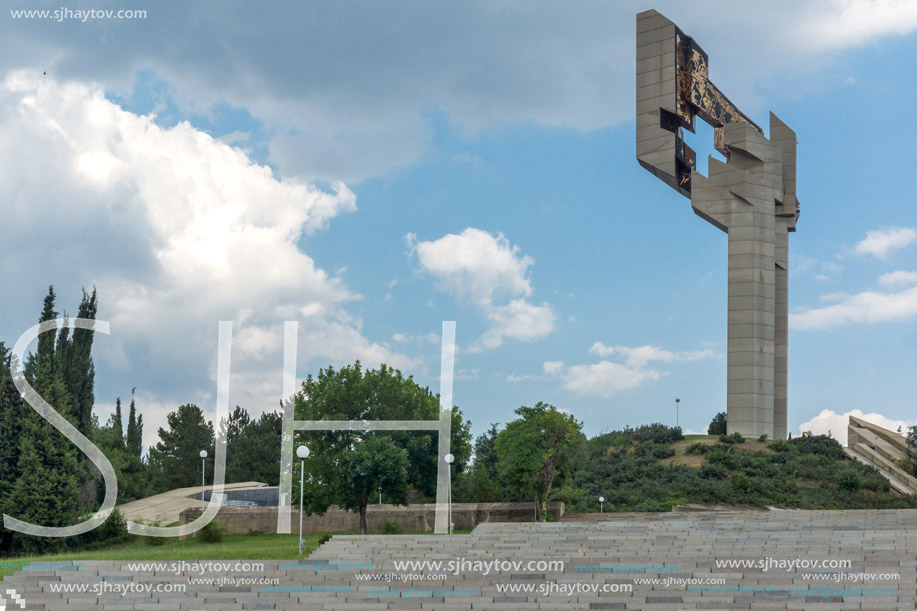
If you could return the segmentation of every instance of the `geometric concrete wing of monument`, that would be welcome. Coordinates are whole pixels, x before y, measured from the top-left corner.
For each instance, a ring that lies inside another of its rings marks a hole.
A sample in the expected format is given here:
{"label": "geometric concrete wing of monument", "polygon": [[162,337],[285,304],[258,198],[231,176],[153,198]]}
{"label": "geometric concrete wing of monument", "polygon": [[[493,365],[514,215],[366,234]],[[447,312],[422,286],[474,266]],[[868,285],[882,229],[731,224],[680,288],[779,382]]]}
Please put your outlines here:
{"label": "geometric concrete wing of monument", "polygon": [[[695,213],[728,235],[727,432],[783,439],[787,437],[788,233],[795,232],[800,207],[796,194],[796,133],[770,113],[770,139],[710,81],[708,56],[701,47],[662,14],[652,10],[636,15],[636,157],[642,166],[690,200]],[[695,116],[714,127],[714,147],[727,162],[709,156],[707,177],[695,170],[696,154],[684,141],[683,129],[695,132]]]}

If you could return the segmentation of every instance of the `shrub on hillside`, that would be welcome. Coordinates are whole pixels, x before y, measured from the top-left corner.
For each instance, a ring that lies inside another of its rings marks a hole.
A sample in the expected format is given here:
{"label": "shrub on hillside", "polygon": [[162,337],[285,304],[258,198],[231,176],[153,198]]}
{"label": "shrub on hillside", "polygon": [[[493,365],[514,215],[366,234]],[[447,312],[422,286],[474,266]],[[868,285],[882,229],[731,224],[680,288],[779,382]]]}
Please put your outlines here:
{"label": "shrub on hillside", "polygon": [[721,464],[715,463],[701,465],[699,472],[700,477],[712,480],[719,480],[725,478],[728,474],[728,469]]}
{"label": "shrub on hillside", "polygon": [[654,443],[650,441],[646,441],[639,444],[634,447],[634,455],[638,457],[651,457],[654,459],[658,460],[670,457],[675,455],[675,450],[668,445],[662,445]]}
{"label": "shrub on hillside", "polygon": [[645,499],[633,508],[633,511],[638,512],[667,512],[671,510],[671,506],[652,499]]}
{"label": "shrub on hillside", "polygon": [[[122,513],[116,507],[104,523],[98,527],[88,532],[65,540],[69,548],[75,550],[86,550],[97,549],[128,541],[130,536],[127,530],[127,525]],[[80,518],[81,522],[89,519],[90,515],[85,515]]]}
{"label": "shrub on hillside", "polygon": [[773,451],[779,453],[786,453],[795,451],[795,446],[788,441],[784,440],[775,440],[768,444],[768,448]]}
{"label": "shrub on hillside", "polygon": [[876,471],[867,476],[864,480],[862,486],[865,489],[876,492],[886,493],[890,491],[890,484],[888,480]]}
{"label": "shrub on hillside", "polygon": [[725,445],[715,445],[709,447],[706,454],[707,461],[712,464],[720,464],[728,469],[732,469],[736,467],[736,460],[735,456],[732,452],[731,446]]}
{"label": "shrub on hillside", "polygon": [[730,478],[730,485],[735,489],[744,492],[748,492],[752,486],[750,480],[743,472],[735,472]]}
{"label": "shrub on hillside", "polygon": [[654,448],[652,452],[653,457],[659,460],[671,457],[675,455],[675,450],[671,447],[667,445],[653,447]]}
{"label": "shrub on hillside", "polygon": [[197,532],[196,538],[203,543],[222,543],[225,532],[225,528],[216,520],[212,520]]}
{"label": "shrub on hillside", "polygon": [[838,441],[826,435],[817,435],[819,436],[799,437],[793,439],[788,442],[801,454],[811,454],[825,456],[831,459],[839,460],[845,457],[842,447]]}
{"label": "shrub on hillside", "polygon": [[650,442],[658,444],[671,444],[684,438],[681,427],[669,427],[660,423],[655,423],[648,425],[643,425],[630,431],[635,442]]}
{"label": "shrub on hillside", "polygon": [[689,445],[685,448],[685,454],[690,455],[701,455],[706,454],[709,446],[706,444],[700,442],[696,442]]}
{"label": "shrub on hillside", "polygon": [[835,480],[837,484],[841,489],[849,491],[855,491],[861,488],[863,484],[863,478],[859,471],[855,467],[851,466],[849,467],[845,467],[838,471],[835,477]]}
{"label": "shrub on hillside", "polygon": [[588,440],[586,448],[587,457],[593,458],[606,455],[614,449],[620,449],[625,448],[632,444],[633,440],[630,429],[625,429],[625,431],[614,431],[596,436]]}
{"label": "shrub on hillside", "polygon": [[719,438],[719,442],[729,444],[742,443],[746,442],[743,436],[737,432],[730,435],[721,435]]}

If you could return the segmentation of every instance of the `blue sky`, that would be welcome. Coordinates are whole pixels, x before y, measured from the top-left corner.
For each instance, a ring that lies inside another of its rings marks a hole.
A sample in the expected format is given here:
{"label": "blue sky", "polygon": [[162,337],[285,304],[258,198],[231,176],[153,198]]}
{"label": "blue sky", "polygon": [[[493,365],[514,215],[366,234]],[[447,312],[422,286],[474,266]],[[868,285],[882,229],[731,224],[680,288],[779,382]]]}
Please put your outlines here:
{"label": "blue sky", "polygon": [[[358,359],[370,367],[386,361],[437,391],[441,321],[457,321],[455,400],[480,434],[490,423],[510,421],[514,408],[545,400],[576,415],[588,434],[657,421],[674,424],[677,395],[682,427],[699,432],[725,404],[726,236],[692,213],[689,202],[641,169],[634,157],[634,14],[655,7],[697,39],[710,56],[712,80],[757,123],[766,126],[769,109],[798,132],[800,222],[791,240],[790,429],[843,434],[847,413],[857,410],[888,426],[917,423],[917,212],[912,181],[917,130],[908,113],[917,95],[910,58],[917,57],[917,10],[908,3],[823,1],[800,5],[778,2],[754,9],[702,3],[688,10],[683,3],[237,3],[150,3],[144,19],[16,19],[6,13],[0,65],[4,174],[0,179],[4,285],[18,290],[0,293],[0,336],[10,344],[34,322],[48,284],[56,285],[61,308],[75,312],[81,287],[95,284],[113,335],[96,341],[97,403],[101,418],[135,386],[149,444],[170,410],[192,401],[213,413],[217,321],[235,321],[231,401],[259,413],[280,400],[283,320],[300,321],[299,377]],[[701,157],[712,152],[712,131],[702,128],[688,141]]]}

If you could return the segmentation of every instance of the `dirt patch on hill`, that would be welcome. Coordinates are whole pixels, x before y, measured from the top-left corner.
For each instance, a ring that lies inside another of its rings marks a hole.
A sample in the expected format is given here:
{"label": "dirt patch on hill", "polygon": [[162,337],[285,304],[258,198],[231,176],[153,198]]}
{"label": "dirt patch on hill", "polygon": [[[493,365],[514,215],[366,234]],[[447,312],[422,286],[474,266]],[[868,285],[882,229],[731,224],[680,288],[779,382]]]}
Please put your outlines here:
{"label": "dirt patch on hill", "polygon": [[[705,456],[701,454],[686,454],[686,449],[697,442],[709,446],[719,444],[719,436],[690,436],[684,440],[676,442],[671,445],[675,452],[675,456],[660,460],[664,464],[680,464],[696,468],[702,466],[706,460]],[[755,440],[747,440],[743,443],[732,444],[733,452],[753,452],[760,451],[771,454],[775,453],[768,446],[768,442],[762,442]]]}

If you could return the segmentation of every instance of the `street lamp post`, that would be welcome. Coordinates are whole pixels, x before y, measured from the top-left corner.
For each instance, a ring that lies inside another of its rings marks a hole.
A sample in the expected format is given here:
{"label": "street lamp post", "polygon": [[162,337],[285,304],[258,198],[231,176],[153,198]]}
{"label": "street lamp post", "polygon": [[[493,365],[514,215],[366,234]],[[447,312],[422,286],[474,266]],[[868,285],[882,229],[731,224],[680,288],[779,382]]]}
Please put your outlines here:
{"label": "street lamp post", "polygon": [[679,419],[678,410],[680,401],[680,397],[675,399],[676,405],[676,427],[680,426],[679,425]]}
{"label": "street lamp post", "polygon": [[452,465],[454,462],[454,454],[448,453],[444,458],[445,462],[449,465],[448,488],[448,508],[449,530],[449,535],[453,534],[454,527],[452,519],[452,511],[451,488],[451,473]]}
{"label": "street lamp post", "polygon": [[603,513],[603,509],[604,497],[599,497],[600,505],[600,513]]}
{"label": "street lamp post", "polygon": [[301,444],[296,451],[297,455],[301,460],[301,484],[300,489],[299,536],[299,553],[302,557],[304,550],[304,542],[302,534],[303,522],[303,500],[304,478],[304,460],[309,457],[310,452],[307,446]]}
{"label": "street lamp post", "polygon": [[202,460],[202,507],[206,507],[206,502],[204,496],[206,483],[205,470],[206,459],[208,455],[207,450],[203,450],[198,454]]}

